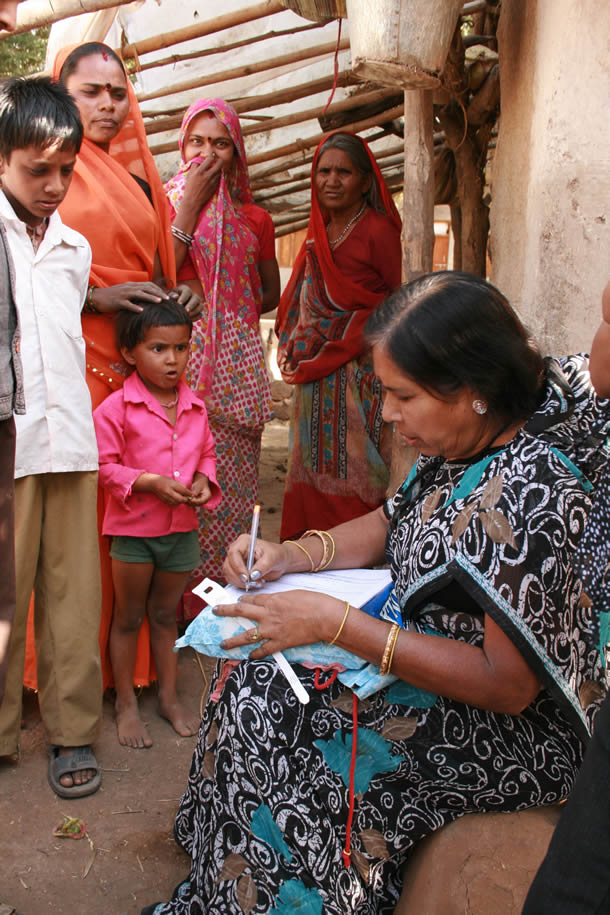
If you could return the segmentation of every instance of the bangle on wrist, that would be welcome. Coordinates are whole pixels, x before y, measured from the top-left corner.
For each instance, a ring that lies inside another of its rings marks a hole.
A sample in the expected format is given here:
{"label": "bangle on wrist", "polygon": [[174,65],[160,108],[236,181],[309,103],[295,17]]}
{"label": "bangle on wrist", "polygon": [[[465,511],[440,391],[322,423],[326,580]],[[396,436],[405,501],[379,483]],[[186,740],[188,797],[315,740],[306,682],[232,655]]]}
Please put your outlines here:
{"label": "bangle on wrist", "polygon": [[299,548],[307,557],[311,565],[310,571],[313,572],[315,571],[315,564],[311,555],[307,549],[303,545],[297,541],[291,540],[287,540],[283,543],[289,543],[293,544]]}
{"label": "bangle on wrist", "polygon": [[93,300],[93,293],[98,287],[94,285],[89,285],[88,287],[84,305],[82,310],[88,313],[93,313],[100,314],[99,309],[94,305]]}
{"label": "bangle on wrist", "polygon": [[380,674],[385,675],[390,673],[396,643],[401,627],[396,623],[392,623],[385,645],[380,665]]}
{"label": "bangle on wrist", "polygon": [[332,562],[335,555],[335,551],[336,547],[334,539],[330,533],[326,531],[316,530],[308,530],[302,535],[301,540],[309,536],[314,536],[319,538],[322,544],[323,551],[321,559],[317,566],[312,566],[312,572],[319,572],[328,568]]}
{"label": "bangle on wrist", "polygon": [[171,230],[172,235],[177,239],[183,243],[190,248],[193,243],[193,235],[187,233],[174,225],[172,225]]}
{"label": "bangle on wrist", "polygon": [[346,607],[344,615],[341,623],[337,632],[332,640],[327,644],[330,646],[336,643],[342,632],[350,610],[351,606],[349,602],[346,602]]}

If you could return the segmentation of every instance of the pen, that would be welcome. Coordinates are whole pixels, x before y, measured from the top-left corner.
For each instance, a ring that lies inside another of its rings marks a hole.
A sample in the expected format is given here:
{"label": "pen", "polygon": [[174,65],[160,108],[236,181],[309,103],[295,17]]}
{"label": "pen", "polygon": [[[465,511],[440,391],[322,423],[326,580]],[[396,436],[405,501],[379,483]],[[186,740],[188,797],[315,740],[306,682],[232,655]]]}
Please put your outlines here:
{"label": "pen", "polygon": [[245,588],[247,592],[251,582],[250,575],[254,561],[254,554],[258,530],[260,513],[260,505],[254,505],[250,535],[250,539],[247,558],[247,573],[248,577]]}

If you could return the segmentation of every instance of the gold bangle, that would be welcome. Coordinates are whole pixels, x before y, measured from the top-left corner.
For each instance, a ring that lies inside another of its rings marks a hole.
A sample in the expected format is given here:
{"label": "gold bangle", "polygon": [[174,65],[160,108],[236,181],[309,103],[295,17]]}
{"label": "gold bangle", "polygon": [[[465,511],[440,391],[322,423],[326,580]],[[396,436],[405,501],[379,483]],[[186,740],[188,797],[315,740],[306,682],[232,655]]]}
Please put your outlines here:
{"label": "gold bangle", "polygon": [[[322,544],[323,552],[319,564],[311,570],[317,573],[327,568],[331,563],[335,553],[335,545],[334,540],[328,532],[319,530],[307,530],[302,535],[300,540],[308,536],[315,536],[319,538]],[[332,544],[332,552],[330,551],[329,542]]]}
{"label": "gold bangle", "polygon": [[337,632],[332,640],[328,644],[329,646],[333,645],[337,641],[341,634],[348,616],[351,606],[349,602],[346,602],[346,609],[340,626]]}
{"label": "gold bangle", "polygon": [[297,541],[291,540],[287,540],[283,543],[290,543],[296,545],[308,558],[311,565],[311,572],[314,572],[315,563],[311,555],[305,547]]}
{"label": "gold bangle", "polygon": [[397,623],[392,623],[386,642],[380,665],[380,674],[384,675],[388,673],[390,656],[400,628]]}
{"label": "gold bangle", "polygon": [[393,661],[394,653],[399,635],[401,630],[400,626],[395,634],[390,655],[387,667],[386,674],[390,674],[392,666]]}
{"label": "gold bangle", "polygon": [[326,562],[322,565],[318,567],[317,571],[322,571],[329,567],[335,555],[335,543],[334,539],[331,534],[327,531],[322,531],[321,533],[330,539],[332,546],[332,550],[330,556]]}

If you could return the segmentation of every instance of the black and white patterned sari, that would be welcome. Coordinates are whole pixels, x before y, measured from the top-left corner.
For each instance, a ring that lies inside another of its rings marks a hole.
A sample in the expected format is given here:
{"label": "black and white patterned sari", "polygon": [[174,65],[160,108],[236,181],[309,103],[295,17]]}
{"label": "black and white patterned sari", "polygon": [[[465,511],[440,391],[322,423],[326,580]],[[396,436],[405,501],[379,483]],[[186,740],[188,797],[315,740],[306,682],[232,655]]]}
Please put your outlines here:
{"label": "black and white patterned sari", "polygon": [[[228,676],[217,703],[208,702],[176,824],[176,838],[192,858],[190,875],[167,904],[156,906],[155,913],[267,913],[331,915],[392,913],[400,891],[402,867],[414,844],[446,823],[473,811],[508,811],[556,803],[569,794],[604,681],[598,656],[587,637],[590,610],[580,605],[581,585],[569,563],[585,524],[590,503],[587,483],[574,458],[590,471],[596,451],[553,427],[552,416],[562,414],[562,394],[549,389],[542,413],[552,419],[534,434],[522,430],[509,444],[471,463],[423,460],[387,506],[390,528],[387,548],[395,585],[393,602],[419,631],[481,645],[487,613],[520,649],[544,686],[534,701],[518,716],[497,714],[420,690],[401,680],[359,703],[354,724],[352,692],[337,681],[316,690],[313,671],[297,668],[312,699],[306,707],[298,702],[274,662],[241,662]],[[357,736],[350,868],[345,866],[352,741],[355,725]],[[570,383],[583,371],[581,363],[566,373]]]}

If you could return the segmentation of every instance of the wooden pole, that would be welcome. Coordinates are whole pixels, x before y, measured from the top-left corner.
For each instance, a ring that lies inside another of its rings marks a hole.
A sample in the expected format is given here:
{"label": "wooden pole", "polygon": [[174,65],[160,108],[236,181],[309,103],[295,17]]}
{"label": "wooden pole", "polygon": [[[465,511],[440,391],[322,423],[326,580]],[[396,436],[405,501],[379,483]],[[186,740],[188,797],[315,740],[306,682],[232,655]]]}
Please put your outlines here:
{"label": "wooden pole", "polygon": [[52,23],[86,13],[91,13],[126,4],[132,0],[62,0],[38,0],[32,2],[18,6],[17,25],[14,32],[0,31],[0,40],[11,35],[21,33],[52,24]]}
{"label": "wooden pole", "polygon": [[[406,90],[404,104],[404,166],[402,230],[403,258],[403,282],[410,282],[422,274],[432,271],[434,236],[434,188],[433,93],[429,90]],[[403,445],[395,434],[393,438],[389,492],[394,492],[418,456],[414,449]]]}
{"label": "wooden pole", "polygon": [[[228,100],[240,115],[256,109],[261,110],[294,101],[333,88],[334,76],[330,75],[311,82],[298,84],[289,89],[277,90],[265,94]],[[174,109],[173,116],[160,118],[146,125],[146,133],[150,134],[178,128],[181,123],[186,108]],[[359,83],[350,70],[338,73],[337,86],[342,87]],[[163,115],[163,112],[142,112],[144,117]]]}
{"label": "wooden pole", "polygon": [[[320,133],[303,140],[299,140],[285,146],[276,148],[272,150],[249,157],[248,161],[249,165],[254,165],[297,152],[313,148],[323,139],[326,133]],[[357,133],[403,115],[403,104],[378,114],[371,118],[344,126],[352,132]]]}
{"label": "wooden pole", "polygon": [[[276,57],[247,65],[243,65],[215,73],[205,77],[198,77],[178,83],[172,84],[154,92],[137,94],[137,98],[139,102],[163,97],[205,86],[243,77],[250,74],[263,72],[302,61],[317,57],[322,57],[334,53],[337,47],[337,43],[333,41]],[[349,48],[349,39],[342,39],[339,45],[339,50],[345,50]]]}
{"label": "wooden pole", "polygon": [[126,45],[117,51],[124,59],[133,58],[177,44],[214,33],[284,11],[285,7],[277,0],[263,0],[263,2],[205,20],[205,21]]}
{"label": "wooden pole", "polygon": [[[269,161],[298,152],[303,152],[316,146],[326,136],[326,132],[316,134],[304,140],[297,140],[290,144],[248,157],[248,165],[250,166]],[[362,131],[402,116],[403,112],[403,104],[380,113],[373,117],[358,122],[345,125],[345,129],[355,133]],[[175,141],[150,147],[152,154],[157,155],[175,150],[176,146]],[[293,164],[301,165],[304,159],[300,159]]]}
{"label": "wooden pole", "polygon": [[[292,168],[309,164],[313,161],[313,155],[301,157],[297,162],[283,162],[258,171],[251,177],[251,181],[255,182],[259,180],[264,180],[275,174],[286,171]],[[374,142],[387,136],[389,131],[384,128],[371,136],[367,137],[367,143],[371,146]],[[400,144],[400,150],[404,146]]]}
{"label": "wooden pole", "polygon": [[434,234],[434,169],[432,92],[419,90],[407,90],[405,94],[404,113],[404,173],[403,238],[403,281],[409,282],[432,269]]}
{"label": "wooden pole", "polygon": [[277,118],[272,119],[261,124],[254,124],[243,129],[244,136],[255,135],[283,127],[309,120],[317,119],[326,112],[329,116],[333,114],[379,101],[396,94],[395,88],[385,88],[353,95],[329,107],[319,106]]}
{"label": "wooden pole", "polygon": [[293,233],[307,227],[309,223],[309,218],[293,223],[292,225],[281,227],[277,230],[275,234],[277,238]]}
{"label": "wooden pole", "polygon": [[187,61],[226,52],[278,37],[295,34],[324,27],[327,23],[323,22],[315,23],[291,29],[279,30],[274,30],[248,38],[184,54],[173,54],[167,57],[156,59],[148,63],[139,64],[137,71],[141,72],[167,65],[173,65]]}
{"label": "wooden pole", "polygon": [[[323,132],[303,140],[298,140],[283,147],[279,147],[266,152],[248,157],[248,165],[254,165],[315,147],[327,133]],[[377,125],[401,116],[403,112],[403,104],[379,113],[375,116],[355,123],[348,123],[344,127],[352,132],[357,132],[368,129]],[[172,141],[149,147],[153,155],[158,155],[174,151],[176,147],[176,142]],[[300,159],[296,164],[302,165],[303,159]]]}

